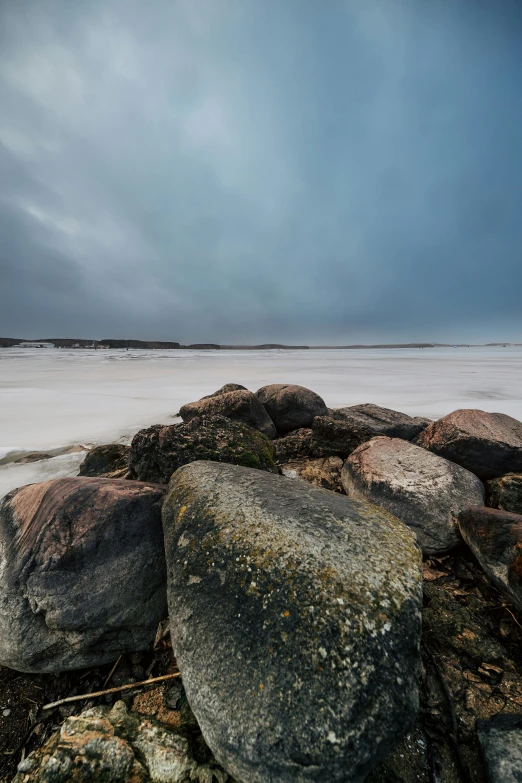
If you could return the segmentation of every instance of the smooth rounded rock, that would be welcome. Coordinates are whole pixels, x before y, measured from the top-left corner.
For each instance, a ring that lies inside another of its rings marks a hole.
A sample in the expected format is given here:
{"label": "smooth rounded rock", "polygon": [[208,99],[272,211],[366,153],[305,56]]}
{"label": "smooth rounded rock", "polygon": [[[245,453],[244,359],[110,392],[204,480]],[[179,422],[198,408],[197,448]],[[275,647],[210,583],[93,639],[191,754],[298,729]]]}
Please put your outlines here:
{"label": "smooth rounded rock", "polygon": [[443,552],[458,544],[457,521],[459,512],[470,506],[482,505],[484,501],[484,487],[477,477],[463,468],[404,440],[396,438],[376,437],[356,449],[345,462],[342,472],[342,483],[347,495],[374,503],[392,513],[416,532],[420,545],[425,553]]}
{"label": "smooth rounded rock", "polygon": [[197,460],[208,460],[226,462],[264,470],[277,472],[273,442],[260,432],[245,425],[222,416],[196,417],[186,424],[168,425],[154,425],[137,433],[132,440],[129,461],[130,474],[134,478],[144,481],[155,481],[167,484],[172,474],[181,466]]}
{"label": "smooth rounded rock", "polygon": [[359,783],[412,725],[417,712],[421,597],[421,557],[412,532],[387,512],[332,492],[279,476],[223,464],[199,462],[182,467],[172,478],[163,511],[168,577],[168,594],[173,648],[189,701],[208,744],[216,758],[239,783],[327,781]]}
{"label": "smooth rounded rock", "polygon": [[488,500],[487,505],[512,513],[522,514],[522,473],[510,473],[487,482],[487,494]]}
{"label": "smooth rounded rock", "polygon": [[297,429],[311,427],[314,417],[327,414],[326,405],[321,397],[313,391],[299,385],[283,384],[273,384],[262,387],[256,392],[256,396],[263,405],[274,424],[279,434],[284,434]]}
{"label": "smooth rounded rock", "polygon": [[366,430],[369,435],[365,440],[381,435],[389,437],[395,437],[407,440],[412,440],[432,422],[428,419],[420,417],[411,417],[406,414],[369,403],[329,410],[327,416],[351,424],[360,431],[362,438]]}
{"label": "smooth rounded rock", "polygon": [[252,392],[245,390],[235,390],[209,397],[182,406],[178,414],[186,423],[197,417],[219,415],[244,424],[263,433],[270,438],[274,438],[276,434],[275,426],[263,406]]}
{"label": "smooth rounded rock", "polygon": [[231,383],[227,383],[219,389],[212,394],[203,396],[201,399],[208,399],[214,397],[233,391],[247,390],[246,387],[239,384]]}
{"label": "smooth rounded rock", "polygon": [[59,479],[27,486],[9,493],[0,503],[0,664],[23,672],[54,672],[100,665],[114,660],[122,653],[145,649],[153,641],[159,621],[167,615],[166,575],[161,522],[161,507],[166,487],[127,480],[78,477]]}
{"label": "smooth rounded rock", "polygon": [[460,409],[429,425],[416,439],[416,444],[464,467],[485,480],[497,477],[510,472],[522,471],[522,422],[504,414],[486,412],[474,409]]}

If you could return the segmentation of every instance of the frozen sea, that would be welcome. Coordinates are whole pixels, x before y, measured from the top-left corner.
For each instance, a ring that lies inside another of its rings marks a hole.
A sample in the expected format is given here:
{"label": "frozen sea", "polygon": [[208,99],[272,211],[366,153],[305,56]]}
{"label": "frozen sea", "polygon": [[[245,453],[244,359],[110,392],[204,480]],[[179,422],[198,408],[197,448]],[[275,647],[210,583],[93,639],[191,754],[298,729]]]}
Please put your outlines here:
{"label": "frozen sea", "polygon": [[[155,423],[171,423],[181,404],[211,393],[227,382],[241,383],[253,391],[266,384],[287,382],[304,385],[319,393],[331,408],[370,402],[414,415],[438,418],[458,408],[477,408],[492,412],[502,412],[522,420],[522,346],[483,348],[225,351],[179,351],[30,349],[0,348],[0,497],[14,487],[59,476],[76,475],[86,451],[65,452],[69,449],[116,441],[127,442],[137,430]],[[14,462],[27,451],[51,451],[57,455],[52,459],[23,466]]]}

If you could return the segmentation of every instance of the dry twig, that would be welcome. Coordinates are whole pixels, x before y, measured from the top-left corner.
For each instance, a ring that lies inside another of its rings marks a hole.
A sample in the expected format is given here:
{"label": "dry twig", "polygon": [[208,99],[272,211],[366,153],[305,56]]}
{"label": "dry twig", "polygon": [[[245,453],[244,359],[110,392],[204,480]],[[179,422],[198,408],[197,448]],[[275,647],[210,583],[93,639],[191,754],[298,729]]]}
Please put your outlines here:
{"label": "dry twig", "polygon": [[126,690],[130,690],[134,689],[158,682],[181,677],[180,672],[164,675],[139,682],[120,686],[95,692],[67,697],[51,703],[42,706],[41,710],[48,710],[67,703],[94,698]]}

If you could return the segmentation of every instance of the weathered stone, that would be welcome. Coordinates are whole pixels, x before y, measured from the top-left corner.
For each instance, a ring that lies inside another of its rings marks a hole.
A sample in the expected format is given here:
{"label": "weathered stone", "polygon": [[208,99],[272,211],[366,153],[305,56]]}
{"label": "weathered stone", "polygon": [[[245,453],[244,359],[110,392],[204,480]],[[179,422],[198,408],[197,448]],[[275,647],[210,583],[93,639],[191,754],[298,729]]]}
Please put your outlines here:
{"label": "weathered stone", "polygon": [[174,472],[183,465],[198,460],[207,460],[225,462],[276,472],[274,448],[271,441],[264,435],[258,431],[222,416],[195,417],[189,423],[168,426],[156,425],[140,431],[134,436],[131,446],[129,465],[132,477],[145,481],[156,481],[166,484]]}
{"label": "weathered stone", "polygon": [[412,440],[431,423],[430,419],[419,417],[411,417],[406,414],[368,403],[359,405],[328,410],[328,417],[352,424],[355,430],[360,431],[361,437],[366,433],[365,441],[380,435],[390,437],[401,438],[407,440]]}
{"label": "weathered stone", "polygon": [[522,422],[501,413],[489,413],[473,409],[458,410],[431,424],[417,437],[416,444],[464,467],[483,479],[490,479],[512,472],[522,471]]}
{"label": "weathered stone", "polygon": [[243,783],[337,781],[359,783],[410,727],[417,713],[421,593],[420,554],[411,531],[387,512],[337,494],[278,476],[222,464],[199,462],[181,468],[172,478],[163,511],[168,574],[168,594],[173,646],[188,698],[210,749],[232,776]]}
{"label": "weathered stone", "polygon": [[95,447],[87,453],[84,461],[80,467],[79,476],[85,476],[96,477],[94,476],[116,478],[124,476],[128,469],[128,463],[130,450],[129,446],[118,444],[107,444]]}
{"label": "weathered stone", "polygon": [[322,487],[329,490],[339,492],[344,492],[341,481],[341,472],[343,465],[342,460],[338,457],[329,457],[312,460],[308,460],[294,461],[281,465],[282,474],[291,478],[295,477],[300,478],[316,486]]}
{"label": "weathered stone", "polygon": [[180,409],[179,414],[185,423],[189,422],[196,417],[220,415],[248,426],[261,432],[271,439],[277,435],[274,425],[265,409],[254,394],[247,390],[239,390],[213,396],[194,402],[185,405]]}
{"label": "weathered stone", "polygon": [[360,445],[373,437],[366,427],[354,427],[352,423],[347,422],[327,416],[319,416],[314,419],[312,426],[312,432],[311,453],[315,456],[338,456],[345,459]]}
{"label": "weathered stone", "polygon": [[196,760],[189,735],[169,728],[155,720],[132,712],[128,713],[125,705],[121,700],[111,708],[102,706],[86,710],[78,716],[67,718],[59,730],[40,748],[32,753],[18,765],[18,772],[12,783],[99,783],[103,781],[110,783],[233,783],[228,775],[211,758],[205,763]]}
{"label": "weathered stone", "polygon": [[522,611],[522,515],[489,508],[481,508],[472,508],[462,512],[459,517],[459,526],[462,535],[488,576],[507,597]]}
{"label": "weathered stone", "polygon": [[214,397],[233,391],[248,390],[243,386],[239,384],[229,383],[223,386],[218,390],[210,395],[206,395],[200,399],[208,399]]}
{"label": "weathered stone", "polygon": [[309,457],[311,453],[311,447],[312,429],[301,428],[295,431],[290,434],[273,441],[276,457],[278,463],[285,463],[290,461]]}
{"label": "weathered stone", "polygon": [[483,755],[488,783],[522,783],[522,714],[503,714],[486,721],[477,721],[477,732]]}
{"label": "weathered stone", "polygon": [[279,434],[284,434],[297,429],[310,427],[315,416],[325,415],[327,411],[326,405],[321,397],[314,392],[302,386],[289,384],[272,384],[260,388],[255,394],[263,405],[274,424]]}
{"label": "weathered stone", "polygon": [[80,477],[59,479],[27,486],[9,493],[0,503],[0,663],[18,671],[33,672],[58,671],[94,666],[112,661],[122,653],[146,648],[154,638],[159,621],[166,616],[165,567],[161,522],[161,507],[166,487],[130,481]]}
{"label": "weathered stone", "polygon": [[425,553],[434,553],[446,551],[458,543],[457,528],[457,519],[459,512],[468,507],[484,504],[484,487],[477,477],[463,468],[404,440],[396,438],[377,437],[355,449],[344,465],[342,472],[342,483],[347,495],[374,503],[392,513],[416,532],[420,545]]}
{"label": "weathered stone", "polygon": [[45,460],[50,459],[54,456],[52,454],[45,452],[30,452],[25,454],[21,457],[15,460],[15,464],[27,464]]}
{"label": "weathered stone", "polygon": [[488,481],[486,486],[488,502],[488,505],[506,511],[519,514],[522,514],[522,473],[510,473],[501,477]]}

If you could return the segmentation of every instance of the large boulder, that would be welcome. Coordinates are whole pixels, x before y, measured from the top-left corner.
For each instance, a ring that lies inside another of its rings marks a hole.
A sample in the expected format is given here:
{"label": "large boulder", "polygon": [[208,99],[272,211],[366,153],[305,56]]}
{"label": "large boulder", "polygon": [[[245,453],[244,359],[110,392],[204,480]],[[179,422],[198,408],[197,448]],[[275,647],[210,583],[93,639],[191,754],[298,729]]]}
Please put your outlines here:
{"label": "large boulder", "polygon": [[218,396],[233,391],[247,390],[246,387],[239,384],[232,383],[228,383],[223,386],[218,390],[210,395],[206,395],[200,399],[207,399]]}
{"label": "large boulder", "polygon": [[179,414],[185,423],[189,422],[196,417],[219,415],[244,424],[261,432],[271,439],[277,435],[274,424],[263,406],[252,392],[245,390],[236,390],[202,399],[198,401],[186,404],[180,409]]}
{"label": "large boulder", "polygon": [[273,441],[275,450],[276,458],[278,463],[285,463],[292,460],[307,458],[311,455],[312,429],[301,428],[283,437],[278,438]]}
{"label": "large boulder", "polygon": [[518,609],[522,610],[522,515],[484,507],[465,510],[459,515],[459,525],[462,536],[471,549],[487,575]]}
{"label": "large boulder", "polygon": [[452,461],[464,467],[483,479],[491,479],[510,472],[522,471],[522,422],[504,414],[487,412],[473,409],[458,410],[431,424],[419,435],[416,441],[418,445]]}
{"label": "large boulder", "polygon": [[167,484],[172,474],[182,465],[198,460],[207,460],[224,462],[276,472],[274,448],[271,441],[264,435],[256,430],[222,416],[196,417],[186,424],[168,425],[156,425],[140,431],[133,438],[129,460],[131,477],[144,481],[155,481]]}
{"label": "large boulder", "polygon": [[484,487],[477,477],[463,468],[404,440],[381,437],[377,437],[355,449],[344,465],[342,472],[342,481],[346,494],[351,497],[371,502],[389,511],[416,532],[420,545],[424,553],[434,553],[446,551],[458,543],[457,520],[459,512],[470,506],[482,505],[484,501]]}
{"label": "large boulder", "polygon": [[522,714],[503,714],[496,716],[489,720],[483,720],[477,721],[477,735],[481,746],[488,783],[522,783]]}
{"label": "large boulder", "polygon": [[354,427],[352,423],[326,416],[319,416],[314,419],[312,426],[311,453],[317,457],[337,456],[343,459],[347,457],[360,445],[373,437],[364,426],[362,433],[360,427]]}
{"label": "large boulder", "polygon": [[331,492],[282,477],[224,464],[199,462],[183,467],[173,476],[163,510],[168,576],[168,595],[173,647],[190,703],[207,742],[219,762],[241,783],[345,781],[359,783],[410,727],[417,713],[421,594],[420,554],[411,531],[387,512]]}
{"label": "large boulder", "polygon": [[257,398],[263,405],[271,419],[274,423],[278,433],[282,435],[294,430],[310,427],[315,416],[325,415],[327,411],[326,405],[321,397],[314,392],[302,386],[289,384],[272,384],[260,388],[256,393]]}
{"label": "large boulder", "polygon": [[407,440],[412,440],[431,423],[430,419],[419,417],[411,417],[406,414],[368,403],[359,405],[328,410],[329,417],[351,424],[353,428],[361,433],[361,437],[366,434],[365,440],[380,435],[401,438]]}
{"label": "large boulder", "polygon": [[183,783],[233,783],[227,774],[210,757],[204,761],[197,757],[202,755],[189,733],[169,728],[153,718],[128,711],[124,703],[120,700],[113,707],[99,706],[85,710],[78,716],[70,716],[41,748],[37,749],[20,763],[13,783],[70,783],[78,781],[85,783]]}
{"label": "large boulder", "polygon": [[506,511],[519,514],[522,514],[522,473],[510,473],[487,482],[487,488],[488,505]]}
{"label": "large boulder", "polygon": [[80,467],[79,475],[82,476],[97,477],[95,476],[116,478],[124,476],[128,469],[128,463],[130,450],[129,446],[114,443],[102,445],[95,447],[89,451]]}
{"label": "large boulder", "polygon": [[161,507],[166,487],[118,479],[77,477],[58,479],[13,490],[0,503],[0,664],[25,672],[53,672],[99,665],[112,661],[122,653],[144,649],[153,641],[159,621],[166,616],[166,575],[161,524]]}

